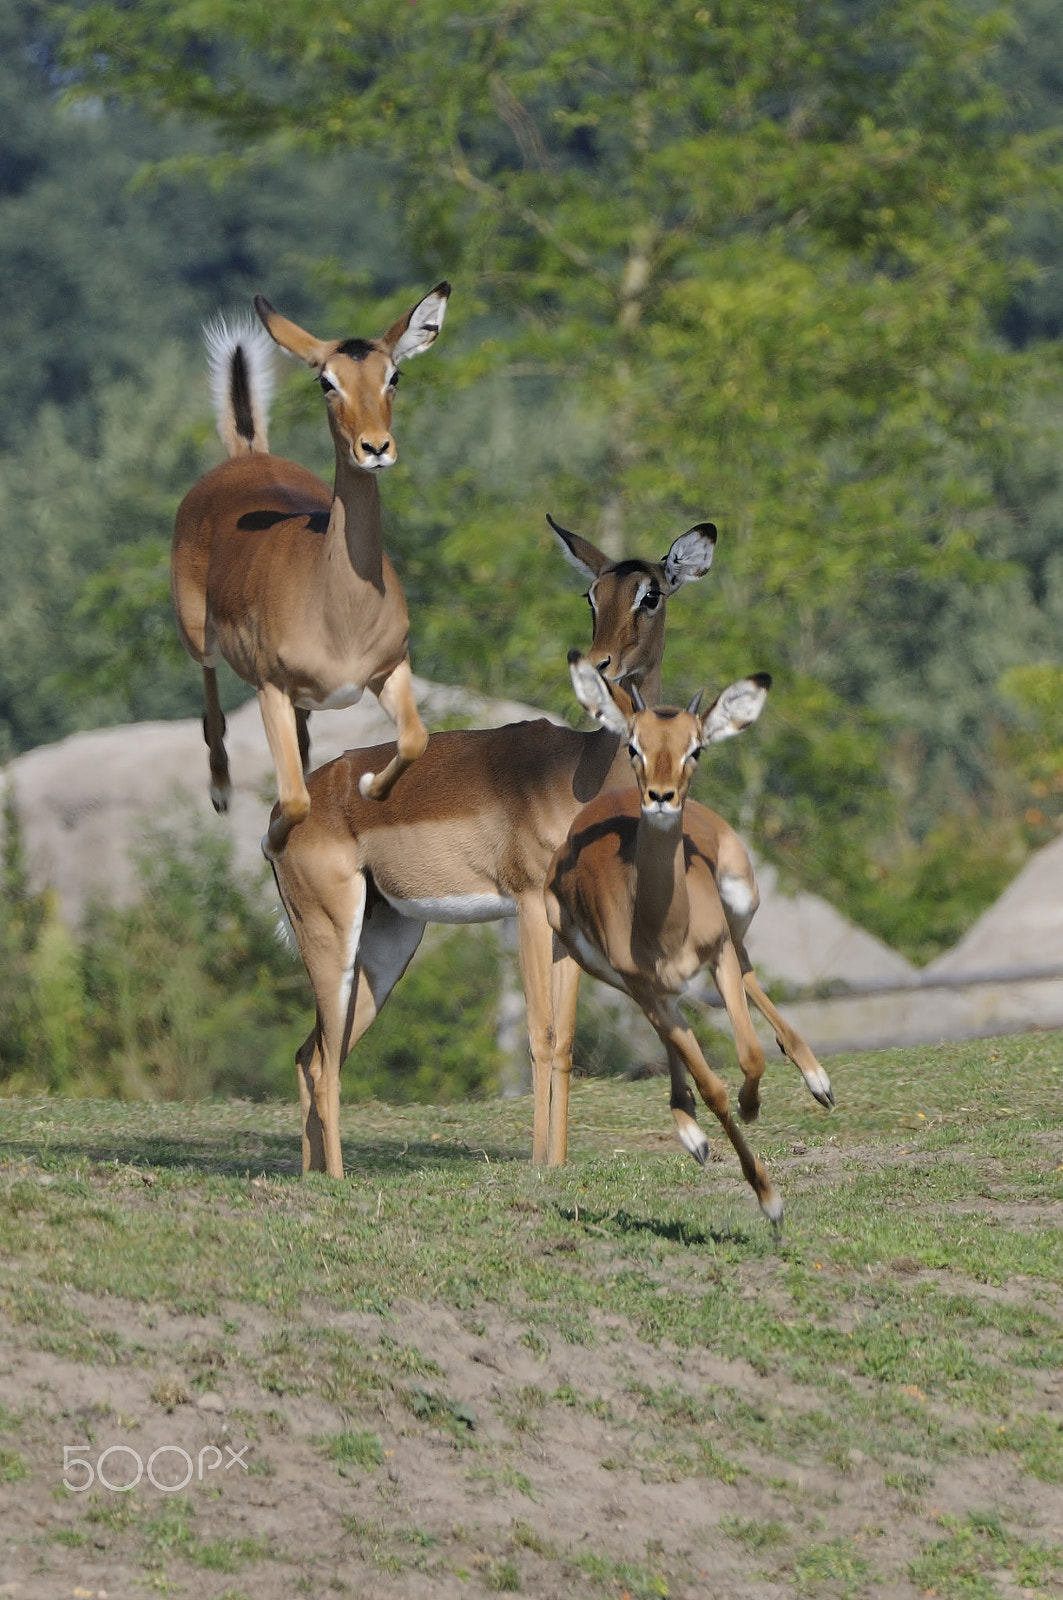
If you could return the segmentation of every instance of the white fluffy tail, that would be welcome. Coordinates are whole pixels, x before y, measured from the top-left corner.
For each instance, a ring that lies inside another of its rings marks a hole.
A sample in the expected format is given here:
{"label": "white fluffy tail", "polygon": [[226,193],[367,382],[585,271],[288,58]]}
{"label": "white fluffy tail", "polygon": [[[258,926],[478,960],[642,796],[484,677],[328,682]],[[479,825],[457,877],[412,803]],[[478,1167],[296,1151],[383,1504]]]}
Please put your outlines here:
{"label": "white fluffy tail", "polygon": [[209,377],[219,434],[229,457],[252,453],[267,453],[269,412],[276,381],[273,342],[264,328],[249,316],[229,322],[220,316],[204,327]]}
{"label": "white fluffy tail", "polygon": [[287,912],[283,906],[279,904],[275,907],[276,917],[274,933],[278,943],[286,948],[289,954],[294,957],[298,957],[299,950],[293,927]]}

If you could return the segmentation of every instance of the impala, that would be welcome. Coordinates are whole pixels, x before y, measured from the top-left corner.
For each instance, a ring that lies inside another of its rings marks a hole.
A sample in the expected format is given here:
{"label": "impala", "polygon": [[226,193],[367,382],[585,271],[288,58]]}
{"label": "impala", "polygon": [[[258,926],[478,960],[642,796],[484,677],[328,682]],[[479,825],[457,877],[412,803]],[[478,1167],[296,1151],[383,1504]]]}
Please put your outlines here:
{"label": "impala", "polygon": [[[219,812],[227,810],[231,787],[215,668],[222,657],[256,690],[278,783],[279,802],[262,845],[268,857],[282,853],[292,828],[308,814],[309,712],[353,705],[369,687],[398,726],[397,747],[382,771],[362,774],[362,793],[377,800],[384,798],[400,772],[423,752],[428,736],[416,709],[411,680],[407,607],[396,574],[382,547],[378,475],[397,459],[390,418],[400,363],[432,346],[442,324],[451,286],[442,282],[376,340],[321,341],[277,313],[261,295],[253,301],[262,326],[214,324],[206,333],[218,428],[230,458],[198,480],[177,511],[171,565],[173,601],[181,640],[204,673],[204,734],[209,750],[212,801]],[[310,366],[322,389],[335,450],[333,491],[308,470],[268,452],[267,423],[270,388],[271,341]]]}
{"label": "impala", "polygon": [[716,836],[711,824],[704,830],[696,807],[685,802],[700,750],[743,731],[759,716],[772,680],[763,673],[728,686],[703,715],[698,713],[699,695],[685,711],[667,707],[647,709],[638,693],[623,706],[594,664],[572,651],[569,665],[579,703],[609,731],[627,742],[638,789],[602,794],[580,811],[551,867],[545,888],[546,913],[563,949],[587,972],[633,996],[666,1048],[671,1080],[671,1106],[680,1139],[701,1164],[708,1158],[708,1142],[696,1121],[687,1072],[726,1133],[767,1217],[778,1226],[783,1205],[761,1162],[750,1151],[731,1115],[726,1087],[709,1066],[676,1001],[703,966],[708,965],[725,1004],[742,1070],[754,1096],[765,1058],[749,1016],[741,967],[717,884]]}
{"label": "impala", "polygon": [[[305,1169],[343,1173],[338,1124],[340,1065],[372,1023],[413,956],[428,922],[475,922],[516,915],[533,1068],[534,1110],[533,1157],[537,1162],[564,1160],[564,1132],[551,1098],[551,1081],[563,1078],[565,1109],[571,1054],[570,1032],[563,1061],[555,1061],[553,1010],[573,1020],[580,971],[574,962],[557,969],[558,995],[552,994],[553,942],[542,893],[551,860],[581,807],[605,788],[632,785],[630,766],[616,736],[604,729],[584,733],[536,719],[502,728],[439,733],[382,804],[367,803],[360,794],[360,777],[390,757],[391,746],[350,751],[310,776],[313,809],[273,871],[315,994],[315,1027],[297,1054]],[[711,566],[717,529],[700,523],[679,537],[660,561],[614,560],[551,521],[566,556],[590,581],[588,594],[594,625],[590,656],[621,693],[638,685],[646,698],[659,698],[667,600],[685,584],[703,577]],[[741,842],[733,835],[735,881],[751,870]],[[816,1075],[805,1079],[821,1099],[825,1075],[800,1041]],[[747,892],[741,911],[756,909]]]}

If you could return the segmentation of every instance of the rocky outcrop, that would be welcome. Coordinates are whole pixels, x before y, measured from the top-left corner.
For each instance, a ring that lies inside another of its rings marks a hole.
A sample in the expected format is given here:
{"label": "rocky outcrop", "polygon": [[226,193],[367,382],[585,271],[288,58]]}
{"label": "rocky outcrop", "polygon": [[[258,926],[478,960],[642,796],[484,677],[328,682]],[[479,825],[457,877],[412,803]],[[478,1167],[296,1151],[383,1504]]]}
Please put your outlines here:
{"label": "rocky outcrop", "polygon": [[[1034,1027],[1063,1027],[1063,838],[1040,851],[955,948],[921,971],[814,893],[785,891],[772,865],[757,864],[762,903],[748,936],[749,952],[763,979],[801,997],[786,1001],[786,1013],[821,1053],[985,1035]],[[154,825],[225,830],[238,868],[259,875],[266,893],[272,887],[259,847],[275,791],[274,772],[256,703],[252,701],[230,715],[227,739],[234,787],[232,808],[225,818],[216,817],[209,802],[207,756],[199,719],[126,725],[82,733],[23,755],[9,764],[3,778],[16,804],[33,888],[54,890],[66,920],[78,924],[92,897],[127,903],[137,891],[136,859]],[[544,714],[532,708],[418,680],[418,702],[429,727],[469,723],[489,727]],[[311,719],[315,766],[351,748],[390,740],[394,729],[370,694],[359,706]]]}

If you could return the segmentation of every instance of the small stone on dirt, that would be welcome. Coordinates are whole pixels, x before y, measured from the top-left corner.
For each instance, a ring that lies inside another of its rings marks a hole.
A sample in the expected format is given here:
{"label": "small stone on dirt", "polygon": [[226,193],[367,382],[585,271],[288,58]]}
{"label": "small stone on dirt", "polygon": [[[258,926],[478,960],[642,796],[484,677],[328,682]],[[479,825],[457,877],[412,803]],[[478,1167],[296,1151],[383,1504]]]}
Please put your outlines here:
{"label": "small stone on dirt", "polygon": [[224,1412],[226,1408],[223,1398],[217,1392],[209,1391],[201,1395],[197,1402],[197,1408],[204,1411],[218,1413]]}

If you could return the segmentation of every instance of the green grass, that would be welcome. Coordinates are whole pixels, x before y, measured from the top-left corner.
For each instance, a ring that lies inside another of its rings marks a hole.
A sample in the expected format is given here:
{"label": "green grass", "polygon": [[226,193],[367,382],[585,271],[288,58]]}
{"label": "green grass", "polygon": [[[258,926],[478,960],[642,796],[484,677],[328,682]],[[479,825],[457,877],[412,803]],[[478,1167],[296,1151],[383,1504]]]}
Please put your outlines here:
{"label": "green grass", "polygon": [[331,1459],[342,1465],[372,1469],[383,1464],[384,1454],[382,1443],[378,1434],[363,1430],[356,1430],[330,1436],[324,1440],[326,1452]]}
{"label": "green grass", "polygon": [[15,1483],[28,1475],[28,1469],[25,1459],[17,1450],[6,1448],[0,1448],[0,1483]]}
{"label": "green grass", "polygon": [[[575,1083],[568,1167],[540,1172],[528,1162],[529,1101],[437,1107],[347,1106],[342,1119],[348,1179],[299,1178],[295,1105],[121,1103],[66,1099],[0,1101],[0,1311],[18,1345],[66,1362],[142,1375],[159,1416],[171,1384],[178,1419],[205,1389],[262,1396],[238,1423],[258,1442],[261,1475],[275,1441],[298,1445],[290,1408],[331,1406],[336,1422],[316,1422],[310,1443],[335,1492],[365,1490],[336,1539],[368,1570],[474,1573],[481,1589],[658,1596],[695,1589],[722,1558],[747,1585],[771,1570],[791,1592],[850,1600],[886,1580],[947,1597],[997,1597],[1003,1570],[1037,1594],[1059,1590],[1060,1558],[1037,1510],[1063,1483],[1063,1426],[1045,1394],[1063,1368],[1063,1076],[1057,1039],[1036,1036],[832,1061],[838,1109],[826,1116],[782,1063],[768,1070],[761,1121],[748,1134],[782,1190],[787,1209],[781,1245],[764,1222],[729,1150],[704,1118],[720,1157],[701,1170],[672,1143],[664,1084]],[[636,1559],[619,1534],[580,1549],[565,1533],[541,1458],[562,1424],[594,1441],[592,1467],[627,1500],[648,1484],[691,1485],[716,1520],[689,1542],[710,1555]],[[78,1503],[72,1521],[49,1537],[75,1553],[87,1528],[127,1543],[146,1572],[162,1577],[287,1559],[255,1538],[222,1536],[200,1500],[173,1505]],[[408,1306],[423,1307],[468,1343],[503,1327],[520,1370],[474,1406],[449,1380],[447,1349],[398,1327]],[[429,1520],[383,1469],[408,1442],[460,1487],[470,1526],[503,1495],[514,1533],[489,1538]],[[20,1474],[35,1470],[33,1409],[0,1415],[0,1477],[21,1491]],[[831,1508],[863,1473],[897,1539],[834,1525]],[[941,1511],[941,1486],[979,1464],[1001,1493]],[[194,1322],[168,1343],[150,1334],[158,1310]],[[722,1365],[709,1381],[696,1375],[707,1358]],[[98,1305],[126,1308],[100,1322]]]}

